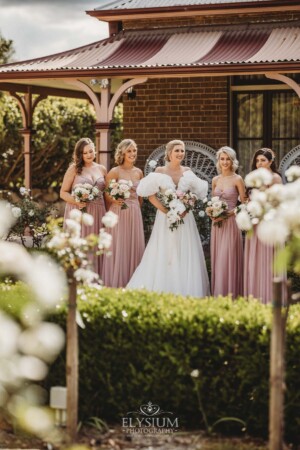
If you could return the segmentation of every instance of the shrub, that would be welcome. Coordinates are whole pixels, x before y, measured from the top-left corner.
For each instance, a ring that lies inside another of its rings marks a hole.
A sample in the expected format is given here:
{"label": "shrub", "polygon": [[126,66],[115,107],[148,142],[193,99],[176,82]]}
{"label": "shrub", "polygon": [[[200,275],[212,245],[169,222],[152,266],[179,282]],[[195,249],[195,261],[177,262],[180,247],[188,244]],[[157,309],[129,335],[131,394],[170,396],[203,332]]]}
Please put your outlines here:
{"label": "shrub", "polygon": [[[173,412],[180,420],[180,426],[186,426],[204,428],[203,417],[200,411],[191,372],[196,368],[199,372],[198,384],[204,411],[210,425],[222,417],[236,417],[247,422],[247,433],[266,437],[268,430],[269,350],[271,308],[254,301],[248,302],[243,299],[232,302],[231,298],[203,299],[181,298],[172,295],[133,291],[106,289],[100,291],[89,289],[82,294],[89,299],[80,301],[79,308],[86,327],[80,330],[80,414],[82,418],[97,416],[110,422],[121,423],[121,417],[149,401],[156,403],[164,410]],[[300,383],[299,370],[300,326],[300,305],[291,307],[287,330],[287,386],[285,416],[286,433],[289,440],[299,440]],[[64,383],[64,355],[52,367],[47,382],[47,387]],[[65,306],[51,318],[63,326],[65,322]],[[237,431],[227,427],[226,431]]]}

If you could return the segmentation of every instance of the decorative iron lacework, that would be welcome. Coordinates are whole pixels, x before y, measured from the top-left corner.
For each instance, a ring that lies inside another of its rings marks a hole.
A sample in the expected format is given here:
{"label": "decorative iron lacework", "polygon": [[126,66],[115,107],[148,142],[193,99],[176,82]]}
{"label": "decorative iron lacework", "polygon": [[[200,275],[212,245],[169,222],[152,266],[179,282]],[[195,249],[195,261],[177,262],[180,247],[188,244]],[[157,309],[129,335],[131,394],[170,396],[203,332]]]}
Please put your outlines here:
{"label": "decorative iron lacework", "polygon": [[286,183],[285,172],[289,167],[293,165],[297,165],[300,166],[300,145],[299,145],[295,147],[292,150],[284,156],[280,163],[279,168],[280,173],[281,173],[284,180]]}

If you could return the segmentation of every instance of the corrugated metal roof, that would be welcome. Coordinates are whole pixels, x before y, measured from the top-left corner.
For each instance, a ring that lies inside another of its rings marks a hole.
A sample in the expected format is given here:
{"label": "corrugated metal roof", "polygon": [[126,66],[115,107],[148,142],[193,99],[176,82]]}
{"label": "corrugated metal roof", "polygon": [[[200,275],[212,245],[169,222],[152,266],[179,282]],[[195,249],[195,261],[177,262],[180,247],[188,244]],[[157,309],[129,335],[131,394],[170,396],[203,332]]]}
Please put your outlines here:
{"label": "corrugated metal roof", "polygon": [[19,72],[23,73],[55,71],[70,71],[77,70],[110,69],[112,74],[116,69],[125,68],[154,68],[195,66],[193,67],[239,64],[244,65],[258,63],[287,62],[300,61],[300,26],[276,28],[265,27],[250,27],[246,30],[225,28],[212,31],[197,28],[185,29],[137,31],[130,31],[122,32],[113,37],[79,48],[58,54],[22,62],[0,66],[0,73],[12,73]]}
{"label": "corrugated metal roof", "polygon": [[105,1],[100,4],[102,5],[94,9],[97,10],[117,10],[130,9],[153,8],[165,7],[180,6],[188,6],[213,5],[237,3],[254,3],[269,0],[122,0],[117,0],[115,1]]}

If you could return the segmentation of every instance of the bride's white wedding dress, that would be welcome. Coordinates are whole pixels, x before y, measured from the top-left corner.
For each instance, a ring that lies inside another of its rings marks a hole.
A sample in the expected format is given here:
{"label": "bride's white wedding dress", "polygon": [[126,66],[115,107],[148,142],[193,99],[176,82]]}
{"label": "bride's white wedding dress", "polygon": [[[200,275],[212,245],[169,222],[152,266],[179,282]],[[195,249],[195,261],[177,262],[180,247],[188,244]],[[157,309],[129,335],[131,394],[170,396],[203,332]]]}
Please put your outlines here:
{"label": "bride's white wedding dress", "polygon": [[[154,226],[142,259],[127,286],[132,289],[146,289],[150,291],[163,292],[200,297],[209,296],[209,281],[202,246],[193,213],[189,212],[184,218],[184,223],[172,232],[169,228],[166,215],[158,209],[157,211]],[[137,192],[139,196],[148,197],[166,189],[177,189],[183,192],[190,191],[196,194],[199,199],[206,198],[208,187],[207,182],[198,178],[192,171],[188,170],[184,172],[180,179],[177,188],[169,175],[158,173],[151,173],[140,181]]]}

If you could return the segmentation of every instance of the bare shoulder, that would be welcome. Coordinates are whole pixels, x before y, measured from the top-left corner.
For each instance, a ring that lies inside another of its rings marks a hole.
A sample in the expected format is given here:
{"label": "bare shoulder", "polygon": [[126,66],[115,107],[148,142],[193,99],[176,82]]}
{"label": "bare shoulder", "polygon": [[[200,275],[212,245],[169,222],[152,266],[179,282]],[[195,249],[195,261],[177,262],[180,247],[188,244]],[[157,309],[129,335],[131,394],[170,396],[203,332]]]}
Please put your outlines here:
{"label": "bare shoulder", "polygon": [[163,169],[166,169],[162,166],[158,166],[160,167],[156,167],[155,172],[158,173],[165,173],[165,170]]}
{"label": "bare shoulder", "polygon": [[105,166],[100,164],[95,163],[97,164],[96,165],[105,176],[107,174],[107,170]]}
{"label": "bare shoulder", "polygon": [[75,176],[76,174],[76,167],[74,163],[72,163],[68,168],[66,172],[66,175],[71,176]]}
{"label": "bare shoulder", "polygon": [[118,167],[114,167],[107,173],[109,174],[107,174],[109,178],[117,178],[118,176]]}
{"label": "bare shoulder", "polygon": [[218,175],[214,177],[213,176],[212,183],[216,183],[219,177],[219,175]]}
{"label": "bare shoulder", "polygon": [[140,179],[143,178],[144,175],[142,170],[140,168],[136,168],[136,172],[138,173]]}
{"label": "bare shoulder", "polygon": [[182,166],[183,172],[191,171],[191,168],[186,166]]}
{"label": "bare shoulder", "polygon": [[238,183],[242,183],[240,182],[244,183],[244,181],[242,177],[240,175],[236,174],[235,179],[235,181]]}
{"label": "bare shoulder", "polygon": [[273,176],[273,183],[276,184],[282,184],[282,179],[280,175],[276,173],[274,173]]}

